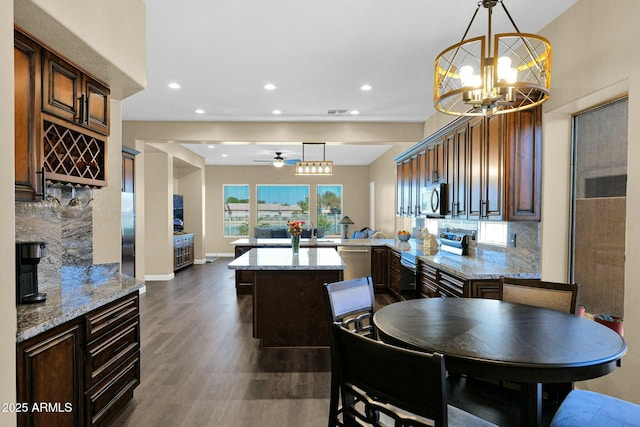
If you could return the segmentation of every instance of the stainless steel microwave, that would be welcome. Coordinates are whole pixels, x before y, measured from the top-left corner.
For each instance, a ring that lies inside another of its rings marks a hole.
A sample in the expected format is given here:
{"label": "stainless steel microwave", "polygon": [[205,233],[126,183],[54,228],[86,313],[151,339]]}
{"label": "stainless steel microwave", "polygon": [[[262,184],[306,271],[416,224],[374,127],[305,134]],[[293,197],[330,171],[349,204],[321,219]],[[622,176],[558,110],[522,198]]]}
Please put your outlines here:
{"label": "stainless steel microwave", "polygon": [[421,194],[421,213],[425,214],[428,217],[444,217],[446,214],[446,200],[447,192],[446,183],[439,183],[423,187]]}

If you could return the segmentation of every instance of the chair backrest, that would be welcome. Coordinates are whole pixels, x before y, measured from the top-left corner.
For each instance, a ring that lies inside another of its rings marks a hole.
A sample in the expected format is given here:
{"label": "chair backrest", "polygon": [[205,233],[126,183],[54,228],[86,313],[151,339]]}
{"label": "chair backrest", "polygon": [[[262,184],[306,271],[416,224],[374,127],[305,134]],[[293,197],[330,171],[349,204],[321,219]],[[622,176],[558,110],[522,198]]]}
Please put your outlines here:
{"label": "chair backrest", "polygon": [[500,299],[506,301],[553,309],[568,313],[575,314],[577,302],[579,286],[578,284],[574,284],[547,282],[536,279],[519,279],[502,277],[500,280]]}
{"label": "chair backrest", "polygon": [[329,319],[330,323],[339,322],[359,333],[372,333],[373,326],[372,319],[374,309],[375,299],[373,285],[373,279],[369,276],[325,284],[324,288],[327,305],[329,308]]}
{"label": "chair backrest", "polygon": [[[413,419],[415,415],[431,420],[436,427],[447,426],[446,379],[444,356],[436,353],[432,354],[403,349],[359,335],[335,323],[333,327],[333,358],[336,362],[337,374],[343,401],[345,425],[350,425],[349,420],[355,418],[364,423],[374,425],[381,414],[397,421]],[[411,421],[410,426],[430,426],[430,422],[419,422]]]}

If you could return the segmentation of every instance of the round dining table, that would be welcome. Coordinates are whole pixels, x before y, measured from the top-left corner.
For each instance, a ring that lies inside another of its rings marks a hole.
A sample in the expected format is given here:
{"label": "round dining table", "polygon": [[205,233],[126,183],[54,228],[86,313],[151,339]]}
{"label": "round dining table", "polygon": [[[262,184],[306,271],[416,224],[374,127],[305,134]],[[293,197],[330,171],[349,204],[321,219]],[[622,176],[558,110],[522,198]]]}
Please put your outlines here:
{"label": "round dining table", "polygon": [[606,375],[618,367],[627,349],[624,339],[612,330],[595,322],[578,316],[544,308],[495,300],[471,298],[428,298],[398,302],[385,306],[376,312],[373,319],[379,338],[385,342],[409,349],[444,354],[448,372],[520,383],[521,426],[540,426],[542,411],[542,383],[570,383]]}

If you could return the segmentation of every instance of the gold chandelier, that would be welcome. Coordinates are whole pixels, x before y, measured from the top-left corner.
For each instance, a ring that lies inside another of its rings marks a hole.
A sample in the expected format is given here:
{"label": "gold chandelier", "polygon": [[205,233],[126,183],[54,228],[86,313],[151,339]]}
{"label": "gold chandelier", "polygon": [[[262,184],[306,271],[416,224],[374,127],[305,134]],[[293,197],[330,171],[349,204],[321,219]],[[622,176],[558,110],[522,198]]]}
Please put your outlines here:
{"label": "gold chandelier", "polygon": [[[551,65],[551,46],[548,40],[540,36],[520,32],[502,0],[481,0],[460,42],[441,52],[435,60],[434,91],[434,107],[443,113],[464,116],[477,116],[509,113],[533,107],[547,100],[550,95]],[[497,3],[501,4],[516,32],[497,34],[492,40],[492,9]],[[488,35],[465,40],[480,7],[486,8],[488,13]]]}

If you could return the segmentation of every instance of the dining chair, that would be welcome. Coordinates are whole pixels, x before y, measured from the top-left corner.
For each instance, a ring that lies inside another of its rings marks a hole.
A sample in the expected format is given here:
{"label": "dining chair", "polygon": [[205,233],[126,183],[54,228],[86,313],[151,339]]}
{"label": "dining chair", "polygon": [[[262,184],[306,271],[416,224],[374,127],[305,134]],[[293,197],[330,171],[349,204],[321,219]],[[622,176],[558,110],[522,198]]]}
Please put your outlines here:
{"label": "dining chair", "polygon": [[325,284],[325,291],[326,301],[329,308],[329,315],[330,325],[336,321],[344,325],[344,326],[357,332],[375,338],[375,333],[372,320],[374,310],[375,298],[372,277],[366,276],[358,278]]}
{"label": "dining chair", "polygon": [[444,356],[440,354],[414,351],[390,345],[352,332],[335,322],[332,333],[333,341],[332,352],[337,363],[332,366],[332,371],[336,370],[342,398],[344,425],[348,427],[365,425],[382,426],[466,426],[492,426],[494,425],[477,417],[447,404],[446,375]]}
{"label": "dining chair", "polygon": [[[376,336],[372,320],[375,301],[372,278],[369,276],[324,284],[324,292],[328,315],[328,327],[337,322],[355,332],[372,338]],[[330,404],[329,427],[341,426],[340,416],[342,412],[340,400],[338,380],[332,368]],[[332,351],[332,367],[335,363]]]}
{"label": "dining chair", "polygon": [[521,279],[501,277],[500,282],[499,292],[501,300],[511,302],[524,304],[557,310],[572,314],[576,313],[577,300],[579,288],[579,284],[573,284],[550,282],[543,281],[536,279]]}
{"label": "dining chair", "polygon": [[567,396],[558,409],[551,422],[550,427],[582,427],[586,426],[595,427],[626,426],[640,426],[640,405],[599,393],[585,390],[574,390]]}

